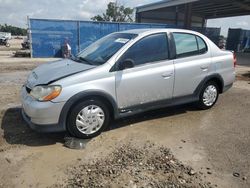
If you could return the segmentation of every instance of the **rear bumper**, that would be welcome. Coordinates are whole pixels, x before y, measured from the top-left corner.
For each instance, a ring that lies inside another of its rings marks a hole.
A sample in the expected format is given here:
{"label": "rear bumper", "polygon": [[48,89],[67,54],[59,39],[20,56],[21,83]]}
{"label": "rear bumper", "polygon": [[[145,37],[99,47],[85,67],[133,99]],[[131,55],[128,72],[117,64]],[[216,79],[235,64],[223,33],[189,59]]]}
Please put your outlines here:
{"label": "rear bumper", "polygon": [[45,124],[47,125],[43,124],[42,125],[40,124],[35,124],[31,122],[31,118],[24,112],[24,109],[22,109],[22,116],[25,121],[29,126],[32,129],[38,132],[61,132],[66,131],[63,127],[58,124]]}

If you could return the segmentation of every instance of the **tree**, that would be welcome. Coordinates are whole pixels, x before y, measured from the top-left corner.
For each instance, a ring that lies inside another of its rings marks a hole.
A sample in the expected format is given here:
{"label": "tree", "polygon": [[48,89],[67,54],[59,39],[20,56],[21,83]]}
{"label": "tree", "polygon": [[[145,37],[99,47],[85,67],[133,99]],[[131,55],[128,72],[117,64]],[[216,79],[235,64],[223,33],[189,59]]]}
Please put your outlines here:
{"label": "tree", "polygon": [[13,35],[20,35],[24,36],[27,35],[27,30],[22,28],[17,27],[10,25],[5,24],[3,25],[0,24],[0,31],[3,32],[9,32]]}
{"label": "tree", "polygon": [[133,12],[133,9],[128,7],[120,6],[119,6],[115,3],[114,2],[110,2],[107,6],[106,13],[104,13],[101,15],[97,15],[91,18],[92,20],[97,21],[103,21],[120,22],[133,22],[132,16]]}

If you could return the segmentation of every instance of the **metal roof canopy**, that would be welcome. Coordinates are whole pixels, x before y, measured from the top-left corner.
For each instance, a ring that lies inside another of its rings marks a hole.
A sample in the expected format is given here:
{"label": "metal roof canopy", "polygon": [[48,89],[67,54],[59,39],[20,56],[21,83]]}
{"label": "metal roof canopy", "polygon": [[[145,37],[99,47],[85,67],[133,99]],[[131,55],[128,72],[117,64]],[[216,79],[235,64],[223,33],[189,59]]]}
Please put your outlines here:
{"label": "metal roof canopy", "polygon": [[250,0],[164,0],[162,1],[145,5],[136,7],[136,16],[140,15],[140,13],[154,11],[155,13],[159,11],[162,12],[167,11],[171,8],[175,8],[177,14],[179,13],[183,13],[185,14],[187,18],[185,20],[185,27],[190,27],[191,22],[190,19],[191,15],[194,16],[199,16],[206,20],[209,19],[227,17],[247,15],[250,15]]}

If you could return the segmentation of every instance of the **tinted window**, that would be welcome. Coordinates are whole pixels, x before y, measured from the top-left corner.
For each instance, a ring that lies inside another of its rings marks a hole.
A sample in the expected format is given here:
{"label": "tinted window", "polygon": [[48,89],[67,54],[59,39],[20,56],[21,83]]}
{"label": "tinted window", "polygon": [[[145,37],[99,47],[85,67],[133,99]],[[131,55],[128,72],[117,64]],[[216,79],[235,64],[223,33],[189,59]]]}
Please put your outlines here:
{"label": "tinted window", "polygon": [[204,41],[204,40],[197,36],[196,36],[198,44],[199,49],[199,53],[205,53],[207,51],[207,47]]}
{"label": "tinted window", "polygon": [[194,55],[198,54],[199,52],[197,43],[196,38],[194,35],[183,33],[173,33],[173,35],[176,47],[176,53],[177,57],[182,57]]}
{"label": "tinted window", "polygon": [[168,58],[168,52],[167,37],[165,33],[159,33],[161,34],[156,34],[148,36],[142,39],[137,42],[131,47],[126,51],[119,61],[121,62],[127,59],[130,59],[134,61],[134,66],[139,65],[151,62],[163,60]]}

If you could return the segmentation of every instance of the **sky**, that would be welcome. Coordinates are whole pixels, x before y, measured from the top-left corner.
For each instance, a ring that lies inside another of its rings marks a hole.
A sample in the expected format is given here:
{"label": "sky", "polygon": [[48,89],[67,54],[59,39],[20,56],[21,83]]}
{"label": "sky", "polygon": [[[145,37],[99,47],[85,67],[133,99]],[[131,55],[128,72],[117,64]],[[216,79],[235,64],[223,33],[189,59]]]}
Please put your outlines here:
{"label": "sky", "polygon": [[[105,12],[108,2],[115,0],[0,0],[0,25],[5,23],[17,26],[27,28],[27,16],[34,18],[68,19],[87,20],[96,15]],[[220,27],[222,35],[226,35],[228,28],[237,28],[250,29],[250,16],[243,16],[239,17],[235,17],[207,20],[207,27]],[[123,5],[129,7],[133,7],[159,1],[160,0],[118,0],[118,4]]]}

